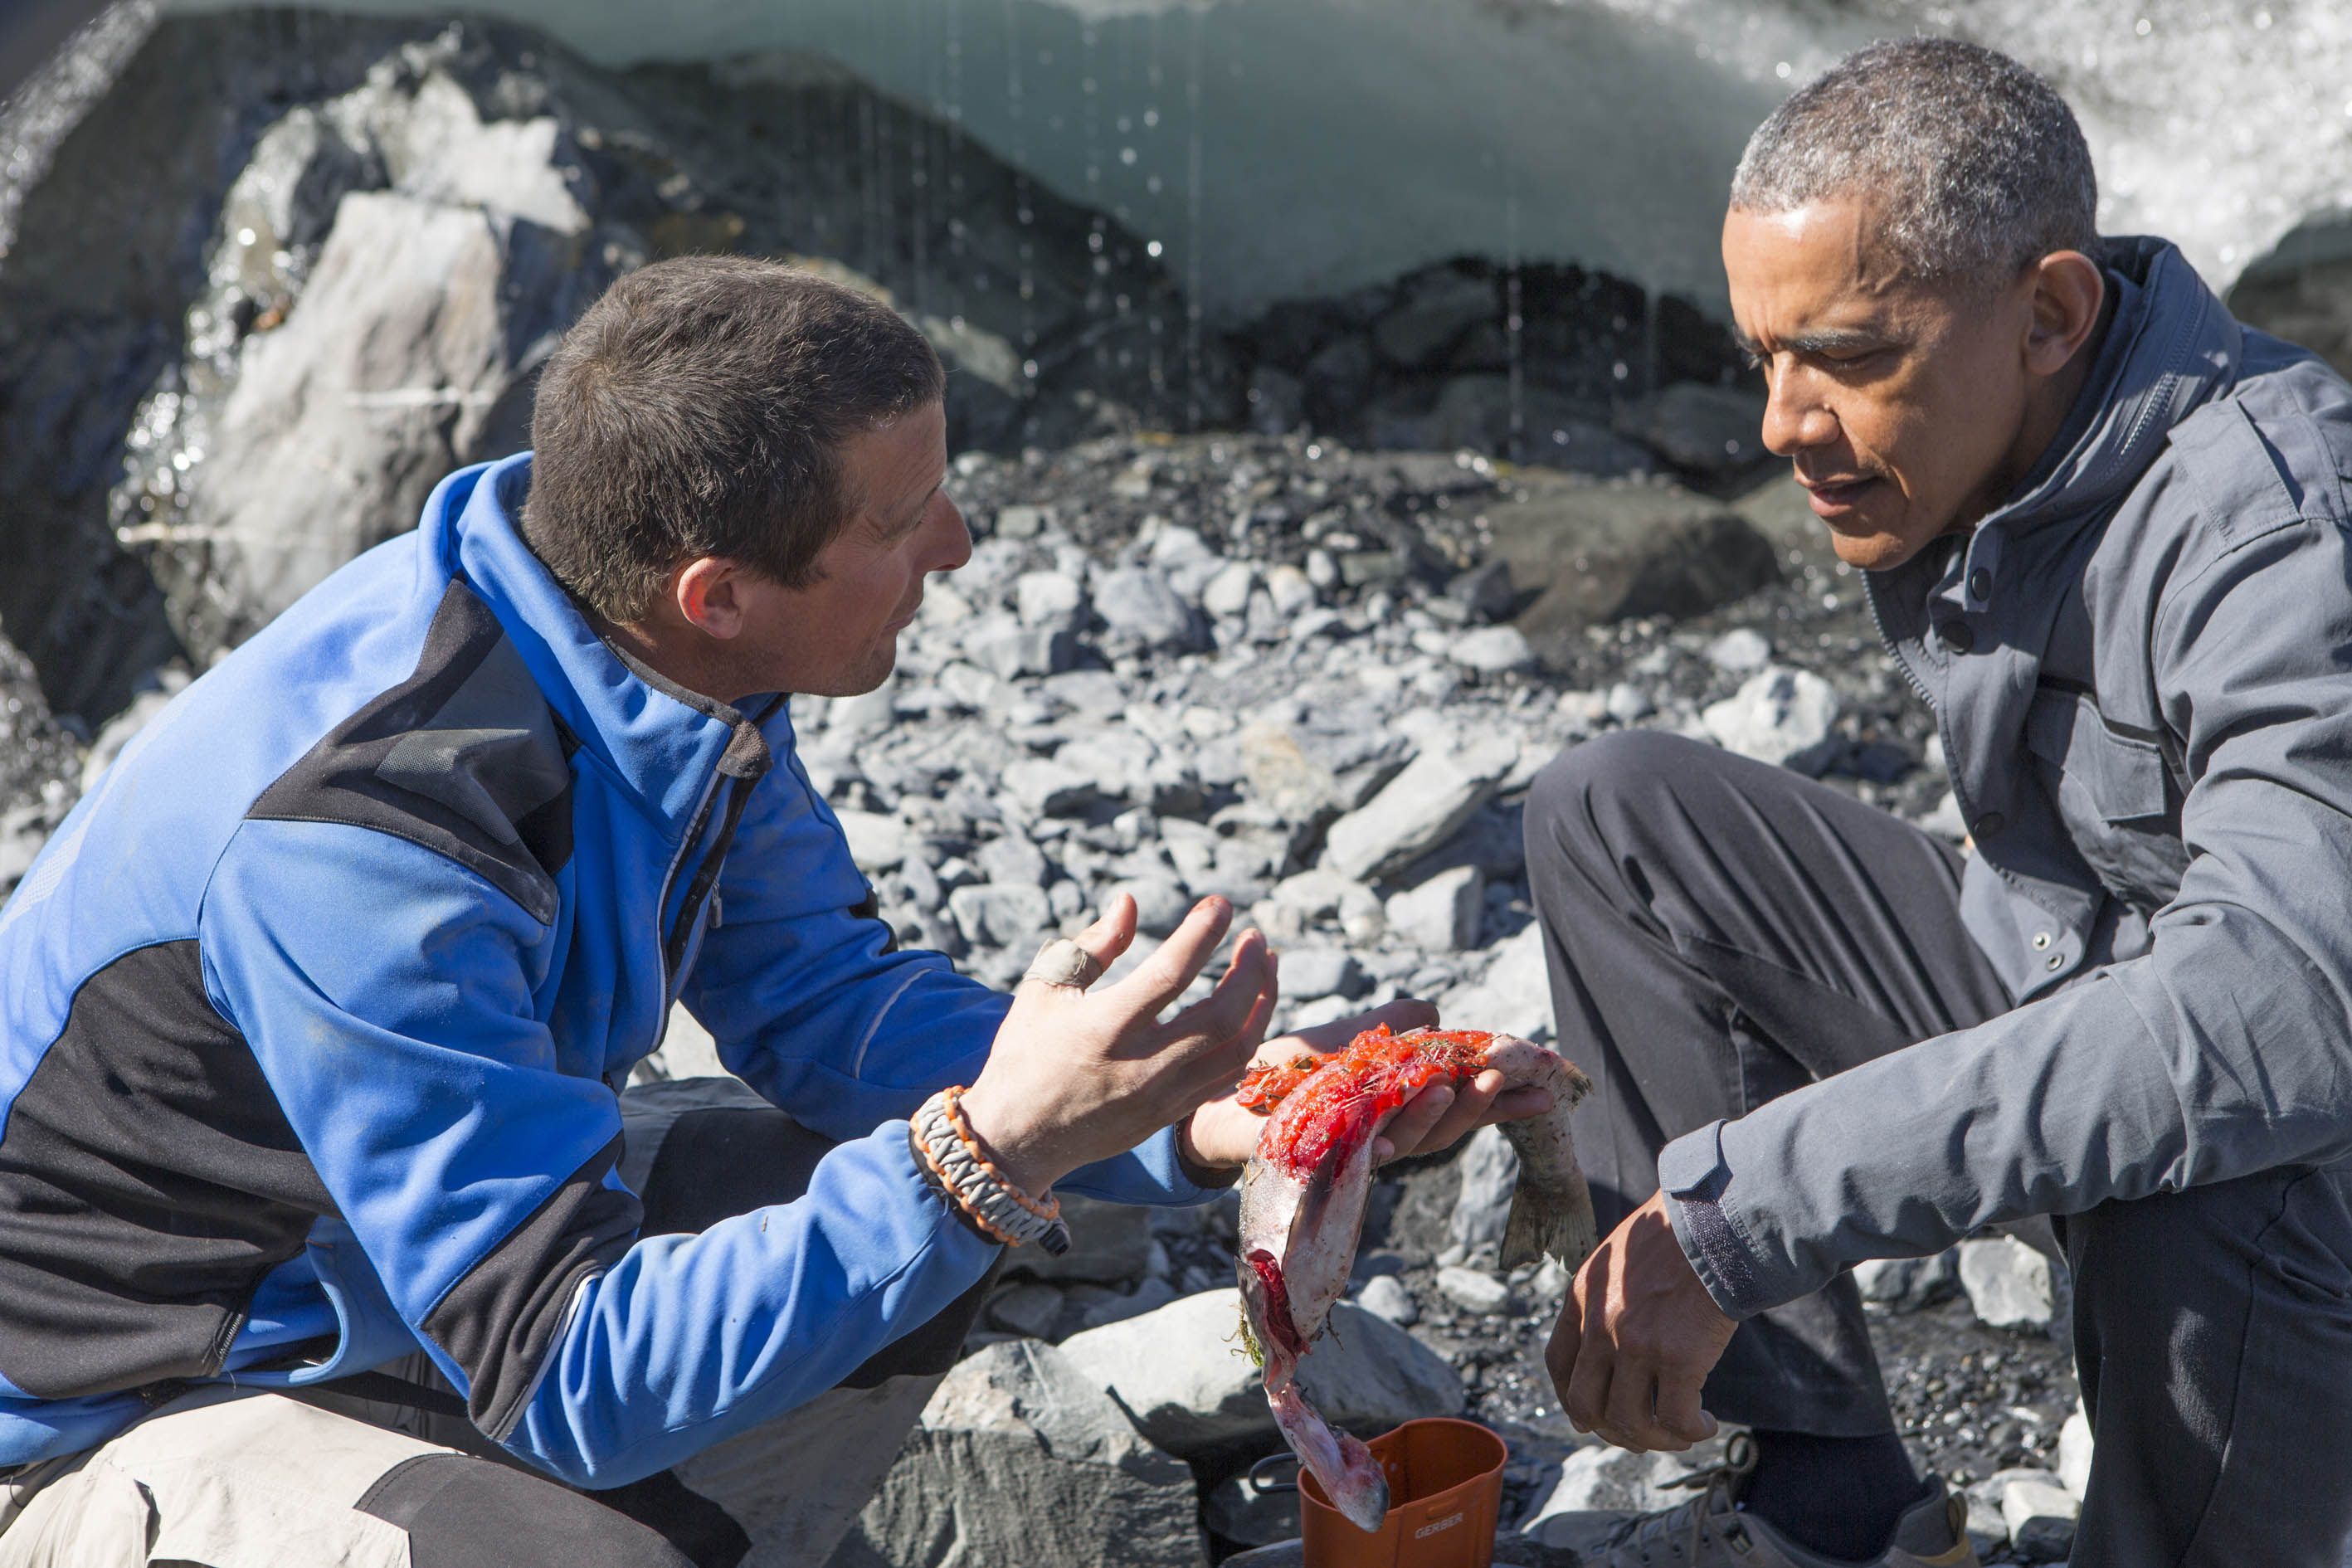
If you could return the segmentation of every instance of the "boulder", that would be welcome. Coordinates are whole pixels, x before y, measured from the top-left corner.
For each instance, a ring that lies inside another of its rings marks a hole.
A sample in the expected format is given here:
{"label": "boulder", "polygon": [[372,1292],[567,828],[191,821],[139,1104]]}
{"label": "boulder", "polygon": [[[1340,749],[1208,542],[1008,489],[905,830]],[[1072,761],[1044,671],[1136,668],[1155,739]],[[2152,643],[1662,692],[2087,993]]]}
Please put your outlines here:
{"label": "boulder", "polygon": [[1197,1497],[1191,1468],[1138,1434],[1116,1404],[1055,1347],[1023,1339],[986,1346],[949,1372],[878,1490],[829,1561],[833,1568],[941,1568],[968,1563],[1021,1563],[1025,1568],[1094,1568],[1111,1562],[1144,1568],[1197,1568],[1207,1561],[1195,1520]]}
{"label": "boulder", "polygon": [[1638,440],[1678,468],[1698,474],[1735,473],[1769,456],[1760,437],[1765,402],[1761,395],[1747,388],[1679,381],[1630,405],[1618,419],[1619,431]]}
{"label": "boulder", "polygon": [[1840,701],[1834,688],[1825,679],[1806,670],[1770,667],[1748,679],[1734,696],[1706,706],[1700,721],[1719,744],[1744,756],[1818,774],[1832,758]]}
{"label": "boulder", "polygon": [[1444,843],[1494,793],[1519,759],[1517,742],[1507,736],[1490,735],[1423,752],[1364,805],[1334,822],[1327,837],[1326,863],[1347,877],[1373,881],[1405,867],[1422,854]]}
{"label": "boulder", "polygon": [[[1118,1402],[1150,1440],[1171,1452],[1188,1457],[1241,1439],[1273,1441],[1276,1435],[1257,1368],[1242,1349],[1237,1331],[1241,1320],[1238,1290],[1226,1288],[1185,1297],[1154,1312],[1074,1336],[1060,1347],[1074,1366]],[[1300,1364],[1299,1380],[1327,1419],[1366,1436],[1420,1415],[1459,1415],[1465,1405],[1460,1378],[1444,1359],[1400,1327],[1344,1301],[1332,1310],[1333,1332],[1318,1341]]]}
{"label": "boulder", "polygon": [[2063,1423],[2058,1445],[2057,1473],[2064,1488],[2079,1500],[2086,1496],[2095,1454],[2095,1437],[2085,1413],[2079,1405]]}
{"label": "boulder", "polygon": [[1020,620],[1025,626],[1066,630],[1076,626],[1084,601],[1084,589],[1076,578],[1058,571],[1035,571],[1023,574],[1014,583],[1014,605]]}
{"label": "boulder", "polygon": [[964,941],[978,946],[1024,949],[1042,942],[1053,921],[1045,891],[1032,884],[982,883],[957,888],[949,894],[949,911]]}
{"label": "boulder", "polygon": [[1418,886],[1391,896],[1383,908],[1388,925],[1419,951],[1434,953],[1457,952],[1475,945],[1483,921],[1485,878],[1477,865],[1462,865],[1438,873]]}
{"label": "boulder", "polygon": [[1569,475],[1520,475],[1522,497],[1485,508],[1493,536],[1490,554],[1507,564],[1515,592],[1534,596],[1514,623],[1542,653],[1566,652],[1587,626],[1633,616],[1696,616],[1777,581],[1780,569],[1773,546],[1725,504],[1664,482],[1606,481]]}
{"label": "boulder", "polygon": [[1447,267],[1424,273],[1403,288],[1401,299],[1372,325],[1372,342],[1383,357],[1403,367],[1418,367],[1436,358],[1471,326],[1497,317],[1500,309],[1496,287],[1491,279],[1475,277]]}
{"label": "boulder", "polygon": [[1927,1258],[1871,1260],[1855,1266],[1853,1274],[1863,1300],[1879,1303],[1896,1312],[1914,1311],[1950,1297],[1960,1288],[1957,1253],[1950,1249]]}
{"label": "boulder", "polygon": [[1595,1446],[1578,1448],[1563,1461],[1549,1490],[1519,1524],[1520,1533],[1555,1548],[1589,1547],[1626,1514],[1650,1512],[1674,1507],[1690,1499],[1688,1490],[1670,1489],[1668,1484],[1690,1474],[1697,1467],[1684,1456],[1666,1453],[1637,1454],[1612,1447]]}
{"label": "boulder", "polygon": [[1328,997],[1353,998],[1361,995],[1370,983],[1357,957],[1342,949],[1310,947],[1286,950],[1280,954],[1279,970],[1282,995],[1293,1001],[1307,1001]]}
{"label": "boulder", "polygon": [[2001,1510],[2013,1552],[2026,1563],[2052,1563],[2063,1561],[2071,1552],[2080,1505],[2053,1474],[2016,1474],[2007,1481],[2001,1491]]}
{"label": "boulder", "polygon": [[1549,1039],[1552,1030],[1552,1004],[1539,925],[1532,922],[1492,947],[1489,963],[1482,976],[1437,998],[1444,1020],[1456,1026],[1514,1034],[1532,1039]]}
{"label": "boulder", "polygon": [[2060,1266],[2043,1252],[2011,1236],[1963,1241],[1958,1249],[1960,1282],[1979,1320],[1990,1326],[2053,1330],[2064,1320],[2069,1288]]}

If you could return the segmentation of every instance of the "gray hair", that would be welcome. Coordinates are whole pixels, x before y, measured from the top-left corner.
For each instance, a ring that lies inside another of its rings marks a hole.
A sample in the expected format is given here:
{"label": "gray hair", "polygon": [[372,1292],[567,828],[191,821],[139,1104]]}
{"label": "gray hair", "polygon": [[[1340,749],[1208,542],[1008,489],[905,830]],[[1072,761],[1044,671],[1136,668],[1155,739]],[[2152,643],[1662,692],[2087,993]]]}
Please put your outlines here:
{"label": "gray hair", "polygon": [[1920,37],[1874,43],[1846,57],[1782,103],[1752,135],[1733,178],[1729,203],[1735,210],[1781,213],[1817,200],[1868,191],[1886,203],[1882,237],[1906,271],[1923,279],[1995,286],[2051,252],[2074,249],[2097,258],[2096,181],[2087,142],[2065,101],[2039,76],[2003,54],[1958,39]]}

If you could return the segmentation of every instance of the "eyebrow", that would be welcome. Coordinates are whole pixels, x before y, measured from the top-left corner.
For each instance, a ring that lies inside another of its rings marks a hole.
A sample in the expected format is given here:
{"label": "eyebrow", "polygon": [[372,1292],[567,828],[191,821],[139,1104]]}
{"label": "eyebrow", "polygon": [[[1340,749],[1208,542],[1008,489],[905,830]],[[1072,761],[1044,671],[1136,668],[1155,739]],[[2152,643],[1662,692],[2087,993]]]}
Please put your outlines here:
{"label": "eyebrow", "polygon": [[[1784,347],[1799,353],[1821,353],[1863,351],[1885,346],[1893,340],[1886,333],[1864,329],[1823,328],[1793,335],[1785,341]],[[1763,348],[1743,331],[1735,326],[1732,336],[1739,349],[1752,357],[1765,358]]]}

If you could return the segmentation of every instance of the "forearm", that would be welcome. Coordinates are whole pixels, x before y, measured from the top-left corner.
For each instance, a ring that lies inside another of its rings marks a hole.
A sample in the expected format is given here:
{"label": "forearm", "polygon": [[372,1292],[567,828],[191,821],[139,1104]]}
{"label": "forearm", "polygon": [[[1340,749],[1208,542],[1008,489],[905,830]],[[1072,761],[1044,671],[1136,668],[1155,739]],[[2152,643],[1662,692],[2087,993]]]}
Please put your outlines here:
{"label": "forearm", "polygon": [[2333,1158],[2352,1147],[2348,1011],[2330,971],[2273,926],[2236,910],[2209,920],[2179,920],[2152,953],[1973,1029],[1933,1039],[1779,1099],[1735,1122],[1711,1124],[1667,1146],[1659,1165],[1677,1237],[1718,1305],[1742,1317],[1810,1292],[1862,1259],[1933,1253],[1986,1225],[2035,1214],[2068,1213],[2288,1163]]}

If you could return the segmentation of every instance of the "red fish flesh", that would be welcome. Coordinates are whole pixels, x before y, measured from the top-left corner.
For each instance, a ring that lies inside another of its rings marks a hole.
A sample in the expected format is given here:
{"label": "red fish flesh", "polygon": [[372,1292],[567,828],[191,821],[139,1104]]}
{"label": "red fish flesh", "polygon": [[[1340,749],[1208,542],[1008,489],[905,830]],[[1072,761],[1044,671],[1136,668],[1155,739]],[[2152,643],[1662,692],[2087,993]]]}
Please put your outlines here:
{"label": "red fish flesh", "polygon": [[1344,1051],[1255,1068],[1244,1080],[1239,1102],[1269,1117],[1244,1177],[1237,1270],[1248,1337],[1263,1365],[1265,1394],[1283,1436],[1341,1513],[1367,1531],[1379,1530],[1389,1503],[1386,1478],[1362,1441],[1330,1427],[1304,1398],[1295,1381],[1297,1363],[1325,1330],[1330,1310],[1344,1291],[1356,1251],[1369,1189],[1374,1138],[1404,1103],[1431,1084],[1470,1079],[1489,1067],[1502,1073],[1507,1088],[1538,1087],[1551,1091],[1552,1109],[1541,1116],[1500,1125],[1519,1158],[1520,1173],[1503,1241],[1501,1262],[1507,1268],[1549,1253],[1572,1270],[1597,1239],[1590,1194],[1574,1156],[1567,1121],[1570,1109],[1591,1086],[1583,1074],[1555,1053],[1525,1038],[1471,1031],[1420,1029],[1394,1036],[1383,1026],[1358,1036]]}

